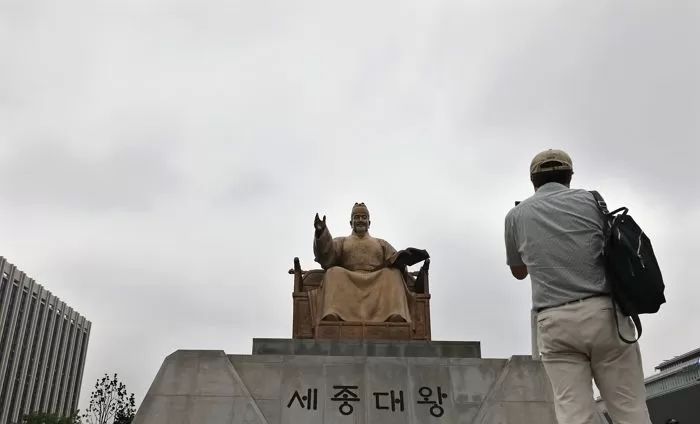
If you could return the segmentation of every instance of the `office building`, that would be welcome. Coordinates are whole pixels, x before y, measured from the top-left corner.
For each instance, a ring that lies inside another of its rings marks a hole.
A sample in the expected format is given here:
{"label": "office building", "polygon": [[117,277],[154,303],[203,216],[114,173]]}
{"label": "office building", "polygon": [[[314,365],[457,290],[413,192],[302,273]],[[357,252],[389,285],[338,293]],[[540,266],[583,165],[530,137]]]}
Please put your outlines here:
{"label": "office building", "polygon": [[[647,398],[647,404],[652,424],[668,424],[676,421],[680,424],[693,424],[700,423],[700,366],[700,347],[663,362],[656,366],[657,373],[645,379],[645,383]],[[613,423],[602,400],[598,397],[597,402],[599,408],[609,423]]]}
{"label": "office building", "polygon": [[32,412],[47,412],[67,416],[77,409],[90,331],[91,323],[61,300],[0,256],[1,281],[0,286],[0,424],[11,424],[19,422],[24,414]]}
{"label": "office building", "polygon": [[673,418],[681,424],[700,423],[700,373],[700,347],[661,363],[655,369],[659,372],[645,380],[647,395],[647,403],[653,423],[665,424]]}

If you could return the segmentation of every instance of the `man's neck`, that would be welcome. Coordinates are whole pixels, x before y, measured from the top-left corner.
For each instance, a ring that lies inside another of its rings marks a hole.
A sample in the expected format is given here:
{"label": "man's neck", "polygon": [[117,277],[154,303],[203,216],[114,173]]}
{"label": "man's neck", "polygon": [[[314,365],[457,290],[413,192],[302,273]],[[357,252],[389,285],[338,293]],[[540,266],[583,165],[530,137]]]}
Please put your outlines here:
{"label": "man's neck", "polygon": [[556,185],[557,186],[562,186],[568,188],[570,188],[570,184],[564,184],[556,182],[548,182],[540,186],[535,189],[535,192],[539,191],[541,189],[546,186],[553,187]]}

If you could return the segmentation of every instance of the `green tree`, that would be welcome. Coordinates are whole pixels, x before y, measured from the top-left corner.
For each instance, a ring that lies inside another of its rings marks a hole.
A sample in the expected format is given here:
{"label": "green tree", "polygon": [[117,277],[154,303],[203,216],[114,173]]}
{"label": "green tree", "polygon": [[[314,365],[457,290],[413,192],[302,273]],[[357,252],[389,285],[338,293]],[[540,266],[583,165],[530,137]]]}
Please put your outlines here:
{"label": "green tree", "polygon": [[21,422],[23,424],[80,424],[80,418],[77,411],[70,417],[62,417],[56,414],[44,413],[36,412],[28,414],[24,416]]}
{"label": "green tree", "polygon": [[97,380],[95,384],[95,390],[92,392],[89,405],[86,411],[82,416],[86,424],[127,424],[131,423],[136,413],[135,402],[133,392],[129,395],[124,384],[118,380],[116,372],[112,379],[107,374],[102,378]]}

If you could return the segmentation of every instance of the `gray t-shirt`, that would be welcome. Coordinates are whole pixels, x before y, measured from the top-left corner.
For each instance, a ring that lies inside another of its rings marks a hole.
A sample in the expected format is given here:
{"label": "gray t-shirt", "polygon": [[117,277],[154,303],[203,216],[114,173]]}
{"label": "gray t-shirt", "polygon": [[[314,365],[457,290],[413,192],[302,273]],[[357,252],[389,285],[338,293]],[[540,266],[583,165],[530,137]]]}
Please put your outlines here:
{"label": "gray t-shirt", "polygon": [[547,183],[540,187],[536,193],[509,211],[505,220],[505,240],[508,266],[526,265],[531,278],[533,309],[555,306],[592,295],[609,293],[610,289],[606,281],[603,258],[603,218],[591,193],[580,189],[571,189],[557,183]]}

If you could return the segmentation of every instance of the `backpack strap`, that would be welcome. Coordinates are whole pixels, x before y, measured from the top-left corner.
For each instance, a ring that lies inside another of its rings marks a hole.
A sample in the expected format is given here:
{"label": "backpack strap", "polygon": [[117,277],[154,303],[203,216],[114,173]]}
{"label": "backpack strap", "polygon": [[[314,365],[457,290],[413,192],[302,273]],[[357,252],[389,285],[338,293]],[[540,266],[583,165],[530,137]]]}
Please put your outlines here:
{"label": "backpack strap", "polygon": [[[589,191],[593,196],[600,212],[607,220],[605,229],[607,233],[610,229],[610,218],[617,213],[622,211],[623,215],[627,213],[628,209],[623,207],[616,210],[611,213],[609,212],[605,201],[599,192],[593,190]],[[617,306],[613,295],[611,295],[611,299],[617,332],[621,340],[628,344],[632,344],[638,341],[642,333],[642,325],[638,315],[634,314],[630,315],[635,325],[637,333],[637,338],[633,340],[626,339],[621,333],[619,327],[619,323],[617,313]],[[605,241],[607,245],[607,234],[605,234]],[[607,248],[605,250],[607,253]]]}
{"label": "backpack strap", "polygon": [[637,337],[633,340],[629,340],[624,337],[621,333],[619,328],[619,324],[617,314],[617,310],[616,303],[613,297],[611,295],[611,299],[613,307],[613,312],[615,319],[616,326],[619,338],[624,342],[628,344],[632,344],[638,341],[641,336],[642,332],[642,325],[640,320],[638,314],[634,314],[630,315],[635,325],[637,332]]}
{"label": "backpack strap", "polygon": [[591,190],[590,192],[593,196],[597,206],[604,220],[603,230],[604,244],[603,252],[604,256],[607,256],[608,248],[608,242],[611,231],[613,216],[615,212],[611,213],[608,211],[607,204],[603,198],[598,191]]}
{"label": "backpack strap", "polygon": [[600,212],[604,219],[604,225],[603,234],[605,242],[604,249],[604,255],[607,255],[608,246],[607,246],[612,224],[613,216],[617,211],[611,213],[608,211],[607,204],[603,198],[598,191],[592,190],[588,192],[593,195],[593,196],[597,206]]}
{"label": "backpack strap", "polygon": [[606,202],[605,201],[598,191],[592,190],[593,191],[589,191],[593,196],[596,202],[599,209],[603,215],[609,215],[609,211],[608,211]]}

